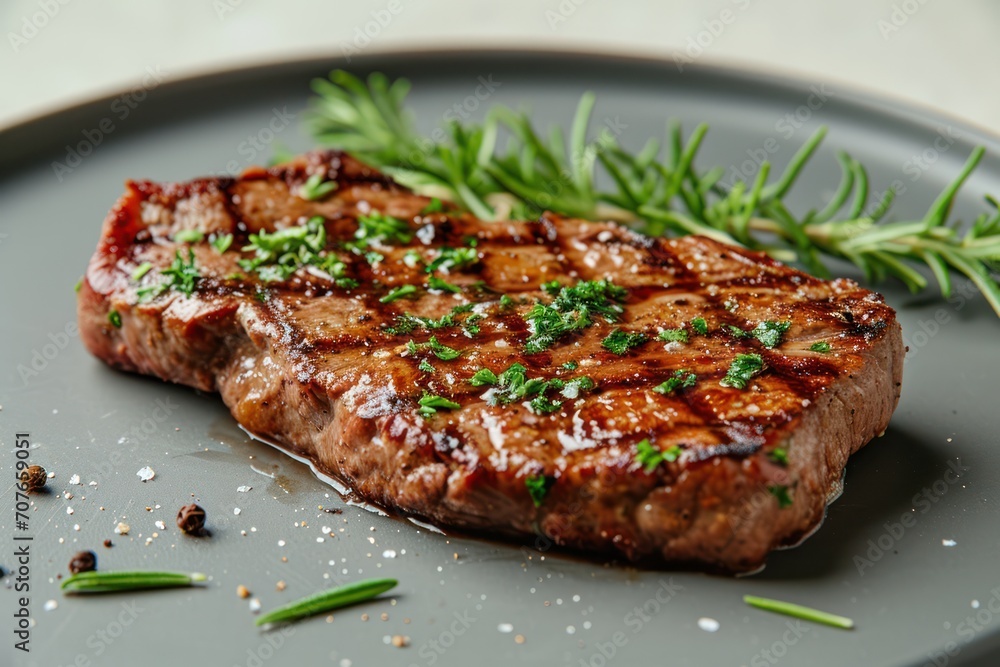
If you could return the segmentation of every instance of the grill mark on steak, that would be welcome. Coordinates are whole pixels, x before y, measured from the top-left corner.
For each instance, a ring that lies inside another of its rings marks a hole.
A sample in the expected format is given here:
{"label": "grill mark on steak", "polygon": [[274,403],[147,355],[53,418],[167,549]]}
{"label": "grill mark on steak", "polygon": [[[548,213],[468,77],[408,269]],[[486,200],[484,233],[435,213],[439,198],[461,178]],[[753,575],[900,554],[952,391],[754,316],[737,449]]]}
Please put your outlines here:
{"label": "grill mark on steak", "polygon": [[[757,569],[770,549],[796,540],[817,525],[849,455],[885,428],[898,397],[903,352],[899,326],[881,298],[847,280],[821,281],[758,254],[702,238],[650,239],[613,224],[586,223],[547,213],[538,221],[485,223],[446,206],[441,213],[421,214],[428,201],[344,154],[317,151],[275,168],[253,168],[238,178],[201,179],[177,185],[135,180],[109,215],[79,296],[80,337],[93,353],[114,366],[218,392],[245,428],[310,458],[368,502],[451,527],[523,538],[538,532],[559,545],[638,560],[691,564],[734,571]],[[302,269],[284,282],[261,284],[253,275],[231,280],[249,234],[299,224],[315,214],[325,217],[329,252],[336,252],[360,287],[347,292]],[[550,302],[540,285],[554,279],[565,285],[608,277],[629,290],[619,324],[601,319],[534,355],[523,352],[529,329],[523,316],[535,301]],[[532,379],[593,377],[599,386],[549,415],[535,414],[519,402],[491,407],[468,381],[479,367],[501,372],[517,361]],[[131,271],[144,260],[155,265],[148,281],[171,262],[179,245],[169,239],[181,228],[235,235],[231,250],[220,256],[204,242],[193,245],[202,278],[191,298],[169,291],[150,303],[139,303]],[[479,264],[441,277],[464,288],[460,295],[421,293],[417,299],[381,304],[378,299],[395,286],[424,283],[425,271],[400,264],[404,252],[414,248],[429,259],[436,248],[462,246],[470,238],[478,239]],[[395,216],[421,232],[408,245],[378,247],[386,259],[374,266],[339,246],[355,234],[358,216],[374,210]],[[460,326],[391,336],[385,329],[404,313],[437,319],[459,304],[477,304],[486,309],[479,335],[469,339]],[[719,385],[736,353],[760,353],[767,369],[742,392]],[[792,322],[783,343],[773,350],[721,330],[727,324],[746,330],[765,320]],[[408,340],[424,344],[431,336],[462,353],[455,361],[431,360],[436,372],[423,373],[405,347]],[[601,340],[616,327],[646,333],[652,340],[620,357],[601,348]],[[645,437],[661,449],[679,446],[683,455],[646,473],[635,457],[635,445]],[[694,316],[706,317],[711,331],[680,344],[655,340],[659,328],[686,327]],[[324,201],[306,202],[295,193],[316,172],[336,181],[338,188]],[[424,390],[457,401],[462,408],[421,418],[416,405]],[[681,367],[697,374],[698,385],[664,396],[650,391]],[[533,506],[524,479],[539,473],[555,480],[540,507]],[[766,489],[786,485],[794,504],[782,510]],[[767,458],[777,446],[788,451],[787,469]],[[832,343],[828,356],[808,350],[817,339]],[[516,303],[509,311],[498,307],[499,293],[508,293]],[[120,330],[107,324],[112,308],[122,317]],[[580,363],[574,372],[561,368],[569,359]]]}

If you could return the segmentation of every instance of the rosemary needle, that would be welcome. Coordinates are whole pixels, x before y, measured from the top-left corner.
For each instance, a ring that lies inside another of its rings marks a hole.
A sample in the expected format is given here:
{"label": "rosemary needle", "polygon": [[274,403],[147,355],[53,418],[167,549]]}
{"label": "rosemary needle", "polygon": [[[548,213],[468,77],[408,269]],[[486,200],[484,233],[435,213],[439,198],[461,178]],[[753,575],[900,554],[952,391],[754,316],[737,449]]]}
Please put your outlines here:
{"label": "rosemary needle", "polygon": [[816,622],[843,629],[853,629],[854,623],[852,619],[807,607],[795,604],[772,599],[747,595],[743,598],[745,603],[753,607],[776,613]]}
{"label": "rosemary needle", "polygon": [[62,582],[60,589],[66,593],[78,593],[82,594],[179,587],[188,587],[207,580],[206,575],[199,573],[186,573],[155,571],[129,571],[107,572],[89,571],[73,575]]}
{"label": "rosemary needle", "polygon": [[370,579],[323,591],[279,607],[260,617],[255,622],[257,626],[294,621],[366,600],[374,597],[395,587],[398,582],[394,579]]}

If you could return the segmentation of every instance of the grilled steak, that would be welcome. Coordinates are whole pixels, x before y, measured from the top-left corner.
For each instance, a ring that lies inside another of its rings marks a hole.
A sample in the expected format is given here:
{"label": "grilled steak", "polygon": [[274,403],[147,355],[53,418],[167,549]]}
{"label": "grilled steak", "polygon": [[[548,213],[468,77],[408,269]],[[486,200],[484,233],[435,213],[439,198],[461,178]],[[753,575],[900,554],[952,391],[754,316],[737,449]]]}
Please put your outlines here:
{"label": "grilled steak", "polygon": [[821,281],[758,254],[701,237],[651,240],[620,226],[545,215],[533,222],[484,222],[411,192],[343,153],[316,152],[275,168],[250,170],[237,179],[211,178],[176,184],[132,182],[107,219],[78,297],[81,338],[92,353],[114,367],[220,393],[235,418],[249,430],[310,458],[369,502],[444,526],[647,561],[743,572],[760,566],[771,549],[799,541],[818,526],[849,456],[885,429],[898,399],[903,355],[900,327],[881,297],[847,280]]}

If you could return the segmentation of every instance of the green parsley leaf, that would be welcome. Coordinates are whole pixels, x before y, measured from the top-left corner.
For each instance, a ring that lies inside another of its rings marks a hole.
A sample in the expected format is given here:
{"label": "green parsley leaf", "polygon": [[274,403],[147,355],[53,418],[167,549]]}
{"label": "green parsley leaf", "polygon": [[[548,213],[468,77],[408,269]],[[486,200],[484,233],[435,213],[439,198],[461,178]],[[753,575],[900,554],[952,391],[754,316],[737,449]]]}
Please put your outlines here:
{"label": "green parsley leaf", "polygon": [[785,333],[789,328],[792,322],[788,321],[783,322],[765,321],[758,324],[751,333],[766,348],[771,349],[780,344]]}
{"label": "green parsley leaf", "polygon": [[138,281],[142,279],[153,267],[152,263],[148,262],[144,262],[138,265],[131,275],[131,279],[134,281]]}
{"label": "green parsley leaf", "polygon": [[482,368],[476,372],[470,380],[470,383],[474,386],[494,386],[499,382],[498,378],[494,372],[486,368]]}
{"label": "green parsley leaf", "polygon": [[775,448],[768,452],[767,457],[773,462],[784,467],[788,465],[788,457],[787,450],[783,448]]}
{"label": "green parsley leaf", "polygon": [[318,173],[314,173],[303,184],[300,188],[299,195],[302,199],[309,201],[317,201],[324,198],[337,189],[338,185],[336,181],[325,181],[325,175]]}
{"label": "green parsley leaf", "polygon": [[426,373],[431,373],[436,372],[434,368],[427,359],[422,359],[418,366],[418,369]]}
{"label": "green parsley leaf", "polygon": [[514,305],[514,301],[508,294],[504,294],[500,297],[499,304],[502,309],[508,309]]}
{"label": "green parsley leaf", "polygon": [[479,260],[478,251],[472,247],[462,247],[458,248],[445,247],[438,249],[438,255],[425,267],[425,272],[430,273],[442,269],[447,272],[458,271],[475,265]]}
{"label": "green parsley leaf", "polygon": [[116,328],[121,328],[122,324],[120,313],[116,310],[112,310],[108,312],[107,318],[109,323]]}
{"label": "green parsley leaf", "polygon": [[636,450],[635,461],[644,467],[645,473],[651,473],[664,462],[674,462],[680,457],[682,450],[679,445],[674,445],[662,451],[652,445],[648,438],[645,438],[636,444]]}
{"label": "green parsley leaf", "polygon": [[679,389],[694,387],[697,381],[697,377],[683,368],[675,371],[672,376],[658,386],[654,387],[652,391],[665,395],[667,395]]}
{"label": "green parsley leaf", "polygon": [[265,230],[249,236],[249,243],[241,250],[255,252],[252,258],[239,260],[239,266],[248,272],[255,272],[263,282],[278,282],[286,280],[302,266],[310,265],[329,275],[338,287],[350,289],[357,286],[357,281],[346,277],[346,264],[333,254],[325,251],[327,238],[324,217],[314,216],[303,225],[283,229],[270,233]]}
{"label": "green parsley leaf", "polygon": [[406,284],[393,289],[388,293],[379,299],[380,303],[387,304],[402,298],[412,295],[418,291],[417,286]]}
{"label": "green parsley leaf", "polygon": [[571,360],[561,365],[563,369],[572,371],[577,369],[579,367],[579,363],[575,360]]}
{"label": "green parsley leaf", "polygon": [[638,332],[626,332],[616,328],[613,332],[603,339],[602,343],[602,347],[619,356],[626,354],[631,349],[639,346],[647,341],[647,337],[644,333]]}
{"label": "green parsley leaf", "polygon": [[354,235],[355,241],[345,244],[348,248],[359,255],[372,243],[404,245],[412,240],[413,234],[408,223],[398,219],[373,210],[369,215],[361,215],[357,217],[358,228]]}
{"label": "green parsley leaf", "polygon": [[423,263],[423,259],[420,253],[411,249],[404,254],[402,260],[405,265],[410,268],[416,268],[419,264]]}
{"label": "green parsley leaf", "polygon": [[231,245],[234,237],[231,233],[226,234],[216,235],[211,241],[212,247],[220,254],[225,253]]}
{"label": "green parsley leaf", "polygon": [[369,251],[364,253],[364,258],[369,265],[374,265],[384,260],[385,259],[384,255],[378,252],[374,251]]}
{"label": "green parsley leaf", "polygon": [[777,499],[780,508],[784,509],[792,505],[793,503],[792,499],[789,493],[788,487],[784,485],[772,485],[767,487],[769,492]]}
{"label": "green parsley leaf", "polygon": [[270,299],[270,295],[268,291],[263,289],[258,288],[255,292],[254,297],[256,300],[262,303],[266,303]]}
{"label": "green parsley leaf", "polygon": [[195,229],[181,229],[173,235],[172,240],[179,243],[198,243],[204,239],[204,233]]}
{"label": "green parsley leaf", "polygon": [[421,214],[427,214],[442,211],[443,207],[442,201],[439,198],[435,197],[430,199],[430,202],[421,210]]}
{"label": "green parsley leaf", "polygon": [[194,253],[189,246],[187,261],[183,259],[179,250],[175,251],[175,259],[169,268],[162,270],[160,274],[169,278],[167,282],[140,288],[136,291],[141,302],[155,297],[169,289],[183,293],[188,296],[192,295],[201,276],[199,271],[195,264]]}
{"label": "green parsley leaf", "polygon": [[449,283],[442,279],[436,276],[430,276],[428,279],[428,287],[431,289],[453,293],[460,293],[463,289],[456,285]]}
{"label": "green parsley leaf", "polygon": [[529,326],[529,336],[525,344],[526,353],[533,354],[549,348],[554,342],[566,335],[592,326],[594,317],[601,317],[611,324],[617,322],[624,309],[617,303],[624,301],[628,294],[625,289],[605,280],[599,281],[581,281],[572,287],[562,287],[551,304],[536,303],[523,317]]}
{"label": "green parsley leaf", "polygon": [[525,484],[535,507],[540,507],[555,479],[544,475],[533,475],[525,478]]}
{"label": "green parsley leaf", "polygon": [[[579,397],[580,393],[594,389],[597,385],[591,378],[584,376],[567,381],[560,389],[560,393],[567,399],[575,399]],[[549,385],[556,389],[556,384],[559,380],[552,380]]]}
{"label": "green parsley leaf", "polygon": [[539,396],[529,401],[529,408],[535,412],[541,414],[549,414],[558,410],[562,406],[562,402],[558,401],[553,401],[544,396]]}
{"label": "green parsley leaf", "polygon": [[562,290],[562,286],[559,281],[554,279],[554,280],[544,283],[541,286],[542,291],[550,295],[556,295]]}
{"label": "green parsley leaf", "polygon": [[701,335],[706,335],[708,332],[708,328],[707,321],[703,317],[698,317],[691,320],[691,325],[693,330],[697,333]]}
{"label": "green parsley leaf", "polygon": [[425,391],[419,402],[418,413],[426,417],[434,414],[440,409],[454,410],[461,408],[460,404],[440,396],[431,394]]}
{"label": "green parsley leaf", "polygon": [[731,363],[726,375],[720,382],[722,386],[740,389],[745,389],[751,379],[762,372],[764,368],[764,363],[762,357],[758,354],[738,354]]}
{"label": "green parsley leaf", "polygon": [[74,287],[74,292],[78,293],[82,287],[84,279],[82,276],[75,284]]}
{"label": "green parsley leaf", "polygon": [[811,345],[809,349],[812,351],[822,353],[827,353],[831,350],[831,346],[828,342],[824,341],[819,341]]}
{"label": "green parsley leaf", "polygon": [[733,325],[725,324],[722,328],[728,333],[735,339],[743,339],[751,337],[753,334]]}
{"label": "green parsley leaf", "polygon": [[660,341],[679,342],[687,343],[689,340],[688,332],[682,328],[677,328],[673,329],[665,329],[659,332],[658,337]]}
{"label": "green parsley leaf", "polygon": [[432,336],[427,343],[418,344],[411,340],[407,345],[407,349],[411,354],[415,354],[422,350],[428,350],[432,353],[439,359],[446,361],[453,360],[459,357],[461,352],[440,343],[437,338]]}

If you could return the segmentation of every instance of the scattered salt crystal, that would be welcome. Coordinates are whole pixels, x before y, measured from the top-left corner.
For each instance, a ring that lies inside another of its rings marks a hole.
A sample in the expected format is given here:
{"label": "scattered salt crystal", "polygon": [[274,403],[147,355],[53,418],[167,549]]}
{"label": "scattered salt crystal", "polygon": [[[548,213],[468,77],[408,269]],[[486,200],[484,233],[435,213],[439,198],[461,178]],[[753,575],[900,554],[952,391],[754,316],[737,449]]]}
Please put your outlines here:
{"label": "scattered salt crystal", "polygon": [[720,623],[714,619],[706,617],[700,617],[697,622],[700,629],[707,632],[717,632],[720,628]]}
{"label": "scattered salt crystal", "polygon": [[286,544],[287,543],[283,540],[279,540],[277,543],[279,547],[284,547]]}
{"label": "scattered salt crystal", "polygon": [[68,483],[74,485],[79,485],[81,484],[80,477],[78,474],[73,474],[70,478]]}
{"label": "scattered salt crystal", "polygon": [[114,533],[122,535],[126,535],[129,533],[130,527],[127,523],[123,522],[119,522],[115,528]]}
{"label": "scattered salt crystal", "polygon": [[68,507],[66,508],[66,512],[68,515],[72,515],[74,512],[73,508],[72,507]]}
{"label": "scattered salt crystal", "polygon": [[71,492],[67,491],[63,494],[65,499],[69,500],[73,498],[74,496]]}
{"label": "scattered salt crystal", "polygon": [[50,479],[54,478],[55,477],[55,473],[53,472],[48,472],[47,474],[47,478]]}
{"label": "scattered salt crystal", "polygon": [[397,554],[396,550],[388,549],[384,551],[383,550],[382,556],[389,559],[396,558]]}
{"label": "scattered salt crystal", "polygon": [[44,611],[51,611],[55,610],[58,606],[58,601],[51,599],[44,603]]}
{"label": "scattered salt crystal", "polygon": [[241,509],[237,507],[233,510],[234,515],[238,515],[241,514]]}
{"label": "scattered salt crystal", "polygon": [[575,634],[576,630],[574,626],[570,625],[566,627],[566,633],[571,635]]}
{"label": "scattered salt crystal", "polygon": [[79,531],[80,529],[80,528],[79,524],[74,524],[73,528],[74,528],[75,531]]}
{"label": "scattered salt crystal", "polygon": [[155,473],[149,466],[145,466],[136,473],[139,477],[142,482],[145,482],[151,480],[155,477]]}
{"label": "scattered salt crystal", "polygon": [[509,633],[513,631],[513,625],[509,623],[502,623],[497,626],[498,631],[502,633]]}
{"label": "scattered salt crystal", "polygon": [[249,610],[253,613],[259,613],[262,606],[260,600],[256,598],[252,598],[249,602]]}
{"label": "scattered salt crystal", "polygon": [[158,529],[163,530],[165,529],[165,523],[161,520],[157,520],[154,524]]}
{"label": "scattered salt crystal", "polygon": [[250,486],[246,485],[242,485],[237,488],[237,492],[244,493],[248,492],[253,488]]}
{"label": "scattered salt crystal", "polygon": [[942,539],[942,545],[946,547],[952,547],[957,545],[956,541],[952,539]]}
{"label": "scattered salt crystal", "polygon": [[980,606],[980,602],[975,599],[971,601],[971,607],[974,609],[978,609]]}
{"label": "scattered salt crystal", "polygon": [[95,481],[91,481],[90,483],[89,481],[89,486],[95,487],[97,486],[97,482]]}
{"label": "scattered salt crystal", "polygon": [[332,531],[332,529],[328,526],[323,526],[320,531],[325,535],[329,535]]}

